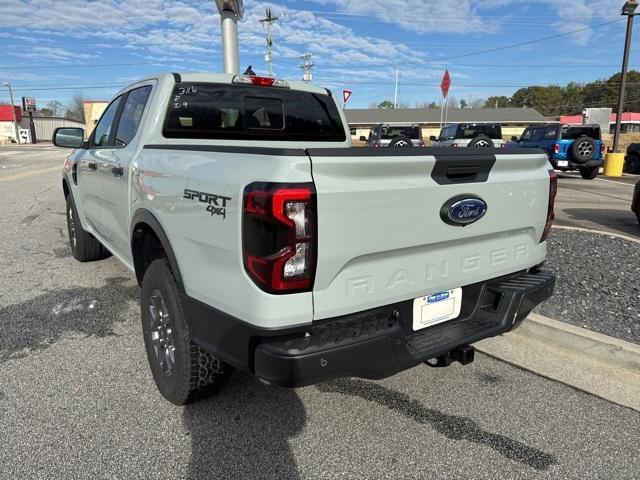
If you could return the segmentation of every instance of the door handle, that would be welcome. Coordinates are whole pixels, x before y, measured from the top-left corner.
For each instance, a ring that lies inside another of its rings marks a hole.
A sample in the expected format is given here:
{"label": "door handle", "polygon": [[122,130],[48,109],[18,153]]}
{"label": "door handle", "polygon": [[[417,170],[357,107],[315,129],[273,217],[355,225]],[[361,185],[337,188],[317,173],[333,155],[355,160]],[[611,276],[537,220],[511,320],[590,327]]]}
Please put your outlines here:
{"label": "door handle", "polygon": [[122,177],[124,172],[123,167],[117,166],[113,166],[111,170],[113,175],[115,176]]}
{"label": "door handle", "polygon": [[88,162],[87,164],[89,169],[95,171],[96,171],[98,167],[96,162]]}

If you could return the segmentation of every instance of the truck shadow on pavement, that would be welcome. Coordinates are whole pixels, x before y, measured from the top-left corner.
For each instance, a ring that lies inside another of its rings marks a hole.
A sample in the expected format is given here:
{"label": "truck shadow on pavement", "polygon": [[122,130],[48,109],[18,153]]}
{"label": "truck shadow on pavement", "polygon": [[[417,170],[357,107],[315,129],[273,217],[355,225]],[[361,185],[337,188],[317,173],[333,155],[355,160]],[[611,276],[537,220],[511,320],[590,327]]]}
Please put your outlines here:
{"label": "truck shadow on pavement", "polygon": [[[563,213],[568,217],[569,221],[565,220],[559,224],[567,224],[571,226],[594,229],[600,229],[599,226],[611,231],[640,239],[640,227],[635,214],[630,210],[631,204],[631,196],[629,199],[629,211],[624,211],[617,209],[577,208],[569,208],[563,209]],[[584,223],[585,221],[596,224],[592,226]]]}
{"label": "truck shadow on pavement", "polygon": [[295,479],[300,478],[295,459],[288,440],[301,432],[306,422],[305,408],[295,390],[266,385],[252,376],[235,371],[231,380],[223,390],[211,399],[186,406],[183,411],[183,423],[191,438],[192,450],[187,476],[189,480],[200,479]]}
{"label": "truck shadow on pavement", "polygon": [[424,406],[417,400],[404,393],[392,390],[376,383],[357,379],[341,379],[317,385],[319,390],[326,393],[336,393],[358,397],[395,411],[419,423],[428,425],[441,434],[452,440],[464,440],[484,445],[491,448],[505,457],[522,463],[537,470],[545,470],[558,462],[556,457],[503,435],[491,433],[485,430],[470,418],[447,414]]}
{"label": "truck shadow on pavement", "polygon": [[43,350],[61,339],[65,334],[72,333],[103,337],[115,334],[113,325],[117,322],[123,322],[128,318],[127,309],[129,301],[137,301],[139,297],[139,288],[127,277],[106,278],[106,285],[97,288],[79,287],[51,290],[21,303],[0,307],[0,323],[3,329],[3,341],[0,345],[0,363],[26,355],[31,351]]}

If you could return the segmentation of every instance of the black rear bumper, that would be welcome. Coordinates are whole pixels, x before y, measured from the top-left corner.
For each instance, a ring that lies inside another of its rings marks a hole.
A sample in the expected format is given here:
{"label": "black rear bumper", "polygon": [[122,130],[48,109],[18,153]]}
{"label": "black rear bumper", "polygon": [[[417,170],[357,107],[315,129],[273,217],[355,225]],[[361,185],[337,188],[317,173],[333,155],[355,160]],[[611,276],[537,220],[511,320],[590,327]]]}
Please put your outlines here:
{"label": "black rear bumper", "polygon": [[311,325],[285,330],[261,330],[187,297],[183,297],[183,307],[189,321],[193,340],[204,348],[218,355],[225,361],[240,369],[251,372],[268,381],[288,387],[303,386],[338,377],[351,376],[372,379],[384,378],[433,358],[445,355],[461,346],[504,333],[514,328],[539,304],[552,295],[555,283],[554,274],[547,272],[540,271],[533,273],[520,273],[463,287],[463,301],[460,315],[457,319],[414,332],[412,328],[413,300],[406,301],[336,318],[315,322]]}
{"label": "black rear bumper", "polygon": [[[578,169],[602,167],[604,163],[604,158],[594,159],[585,162],[579,163],[570,158],[558,159],[551,157],[550,162],[555,169],[561,168]],[[566,167],[558,167],[558,161],[562,161],[567,160],[569,165]]]}
{"label": "black rear bumper", "polygon": [[307,336],[290,336],[279,339],[269,339],[258,345],[255,354],[255,373],[263,379],[285,386],[303,386],[338,377],[351,376],[373,379],[384,378],[433,358],[444,355],[458,347],[506,332],[514,328],[539,304],[551,296],[555,283],[554,274],[547,272],[521,274],[463,288],[463,303],[461,315],[455,320],[439,324],[416,332],[412,330],[413,300],[317,323],[310,328]]}

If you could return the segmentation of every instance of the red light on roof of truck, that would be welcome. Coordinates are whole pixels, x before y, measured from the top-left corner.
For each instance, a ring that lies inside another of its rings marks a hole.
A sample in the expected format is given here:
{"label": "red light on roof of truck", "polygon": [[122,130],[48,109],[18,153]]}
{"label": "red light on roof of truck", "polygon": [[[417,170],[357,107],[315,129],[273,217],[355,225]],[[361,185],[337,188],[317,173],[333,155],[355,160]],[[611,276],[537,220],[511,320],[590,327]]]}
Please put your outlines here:
{"label": "red light on roof of truck", "polygon": [[256,86],[289,88],[288,82],[270,77],[265,77],[250,75],[237,75],[233,77],[232,83],[239,84],[248,84]]}

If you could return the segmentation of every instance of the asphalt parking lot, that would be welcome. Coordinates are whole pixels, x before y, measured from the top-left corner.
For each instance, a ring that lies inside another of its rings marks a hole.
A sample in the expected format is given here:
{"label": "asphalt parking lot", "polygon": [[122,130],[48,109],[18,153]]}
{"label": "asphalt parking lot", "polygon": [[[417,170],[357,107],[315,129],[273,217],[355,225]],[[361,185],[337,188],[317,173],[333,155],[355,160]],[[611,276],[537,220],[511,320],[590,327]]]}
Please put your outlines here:
{"label": "asphalt parking lot", "polygon": [[[419,367],[380,382],[346,379],[293,390],[266,385],[249,376],[235,373],[226,389],[213,399],[186,407],[173,407],[159,396],[149,373],[139,325],[138,288],[131,274],[113,258],[84,265],[73,260],[68,247],[59,169],[66,151],[44,146],[25,148],[0,148],[1,231],[0,338],[0,478],[14,479],[55,478],[272,478],[277,479],[330,478],[637,478],[640,471],[640,414],[480,354],[473,365],[434,369]],[[636,236],[627,220],[635,219],[628,206],[632,189],[602,180],[589,181],[560,178],[559,223],[589,223]],[[580,212],[590,205],[613,213],[614,223]]]}
{"label": "asphalt parking lot", "polygon": [[636,215],[630,210],[631,200],[635,183],[640,181],[640,176],[625,174],[620,178],[607,178],[600,176],[593,180],[583,180],[578,173],[570,172],[562,173],[558,172],[560,186],[556,200],[556,225],[560,225],[592,229],[627,235],[640,239],[640,229]]}

